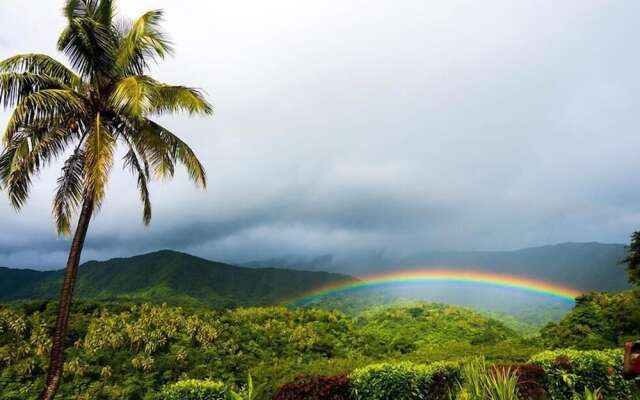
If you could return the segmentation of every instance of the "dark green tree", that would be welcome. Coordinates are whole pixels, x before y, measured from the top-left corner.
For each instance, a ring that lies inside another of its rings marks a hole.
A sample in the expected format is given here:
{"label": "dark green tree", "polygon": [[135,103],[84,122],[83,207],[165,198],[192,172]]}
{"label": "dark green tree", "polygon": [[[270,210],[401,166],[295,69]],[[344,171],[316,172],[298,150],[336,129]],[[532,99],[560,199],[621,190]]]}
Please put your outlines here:
{"label": "dark green tree", "polygon": [[59,235],[70,235],[72,218],[79,218],[71,243],[58,309],[58,315],[53,336],[47,380],[40,399],[53,399],[59,387],[63,370],[66,331],[80,257],[91,218],[99,210],[105,196],[108,180],[118,145],[125,147],[124,166],[136,176],[143,207],[143,222],[148,224],[152,216],[147,182],[154,177],[172,177],[176,164],[183,164],[198,186],[206,187],[205,170],[191,149],[177,136],[150,118],[181,111],[191,114],[211,114],[212,108],[199,91],[191,88],[162,83],[146,75],[150,63],[164,58],[172,51],[170,43],[160,28],[163,11],[150,11],[131,23],[114,21],[114,0],[67,0],[64,11],[68,24],[58,39],[58,49],[67,55],[72,69],[44,54],[21,54],[0,62],[0,104],[14,109],[4,133],[3,150],[0,156],[0,182],[7,191],[12,205],[19,210],[28,198],[33,176],[52,161],[66,154],[53,205],[53,214]]}
{"label": "dark green tree", "polygon": [[622,262],[626,264],[629,276],[628,275],[629,282],[637,286],[640,285],[640,231],[636,231],[631,235],[631,239],[630,244],[627,248],[628,250],[628,255]]}

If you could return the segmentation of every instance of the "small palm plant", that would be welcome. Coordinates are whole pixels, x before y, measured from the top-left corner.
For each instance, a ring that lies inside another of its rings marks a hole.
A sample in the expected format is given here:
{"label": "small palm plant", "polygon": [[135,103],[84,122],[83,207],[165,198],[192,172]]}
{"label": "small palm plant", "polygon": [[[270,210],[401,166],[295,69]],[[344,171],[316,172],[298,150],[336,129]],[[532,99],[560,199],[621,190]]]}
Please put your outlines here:
{"label": "small palm plant", "polygon": [[73,217],[78,218],[66,265],[52,344],[48,373],[41,399],[50,400],[54,398],[62,379],[66,331],[80,257],[91,218],[100,208],[105,197],[109,176],[118,144],[125,149],[124,166],[135,175],[143,207],[143,222],[148,225],[152,215],[148,182],[154,177],[173,177],[176,164],[183,164],[198,187],[206,187],[205,170],[192,150],[176,135],[156,122],[151,117],[183,111],[192,114],[210,114],[213,110],[200,91],[187,87],[162,83],[147,75],[150,63],[164,58],[172,52],[172,47],[160,27],[163,15],[159,10],[147,12],[132,23],[115,21],[114,0],[67,0],[63,9],[68,23],[58,39],[58,49],[67,55],[72,69],[44,54],[20,54],[0,62],[0,104],[13,109],[4,134],[0,156],[0,183],[8,192],[10,203],[17,209],[23,207],[29,195],[33,177],[45,166],[62,156],[66,156],[53,202],[53,214],[58,234],[70,235]]}

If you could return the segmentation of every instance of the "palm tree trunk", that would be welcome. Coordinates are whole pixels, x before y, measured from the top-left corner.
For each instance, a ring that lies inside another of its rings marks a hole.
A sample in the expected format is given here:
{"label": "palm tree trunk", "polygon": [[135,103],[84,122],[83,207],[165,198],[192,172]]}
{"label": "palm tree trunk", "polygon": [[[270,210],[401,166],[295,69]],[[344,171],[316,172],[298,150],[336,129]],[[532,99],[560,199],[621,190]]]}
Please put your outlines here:
{"label": "palm tree trunk", "polygon": [[93,211],[93,199],[85,197],[82,207],[77,226],[72,242],[65,270],[64,279],[58,305],[58,313],[54,332],[52,340],[52,346],[50,354],[49,368],[45,387],[40,395],[40,400],[53,400],[61,383],[63,373],[65,342],[67,327],[80,258],[86,235]]}

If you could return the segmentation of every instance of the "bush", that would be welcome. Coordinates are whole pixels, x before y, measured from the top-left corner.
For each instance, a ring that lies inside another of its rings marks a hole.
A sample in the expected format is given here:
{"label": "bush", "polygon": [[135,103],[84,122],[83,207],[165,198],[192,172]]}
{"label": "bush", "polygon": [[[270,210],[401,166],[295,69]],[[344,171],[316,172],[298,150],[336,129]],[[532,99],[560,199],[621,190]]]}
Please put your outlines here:
{"label": "bush", "polygon": [[302,376],[295,379],[295,380],[280,387],[274,396],[273,400],[353,400],[351,380],[348,375],[342,374],[333,376]]}
{"label": "bush", "polygon": [[550,398],[560,400],[572,400],[575,394],[582,394],[587,389],[592,391],[599,388],[604,399],[629,399],[632,393],[637,391],[637,380],[627,381],[622,377],[623,359],[622,351],[613,350],[599,351],[583,351],[564,349],[565,350],[546,351],[532,357],[530,363],[542,366],[545,371],[545,389]]}
{"label": "bush", "polygon": [[440,400],[448,399],[449,394],[454,388],[460,377],[460,369],[457,363],[441,362],[425,365],[402,362],[398,363],[375,364],[354,371],[352,375],[352,381],[354,396],[356,400],[385,400],[389,399],[400,400],[410,400],[419,399]]}
{"label": "bush", "polygon": [[540,400],[544,399],[545,393],[544,387],[545,379],[545,373],[544,368],[539,365],[521,364],[499,364],[492,367],[493,371],[504,370],[513,371],[518,378],[518,395],[520,399],[533,400]]}
{"label": "bush", "polygon": [[160,400],[227,400],[227,391],[225,386],[222,382],[207,380],[198,380],[193,379],[182,381],[169,385],[164,388],[159,396]]}

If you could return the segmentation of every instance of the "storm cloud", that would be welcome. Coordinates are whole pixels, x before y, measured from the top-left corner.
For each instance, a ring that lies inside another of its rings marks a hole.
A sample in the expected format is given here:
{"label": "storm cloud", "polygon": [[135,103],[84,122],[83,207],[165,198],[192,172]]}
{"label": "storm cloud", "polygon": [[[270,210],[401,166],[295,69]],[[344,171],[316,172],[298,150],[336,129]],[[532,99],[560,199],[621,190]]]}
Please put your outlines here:
{"label": "storm cloud", "polygon": [[[227,1],[119,0],[119,15],[132,18],[154,7],[166,9],[166,27],[177,48],[175,56],[153,68],[152,74],[161,80],[203,88],[217,109],[214,118],[172,117],[161,121],[191,144],[209,171],[208,191],[197,191],[181,171],[173,181],[153,183],[154,220],[144,228],[134,179],[115,166],[107,200],[91,226],[84,259],[105,259],[168,247],[215,259],[237,262],[289,254],[299,256],[334,255],[338,262],[377,253],[392,258],[428,250],[499,250],[567,241],[626,242],[629,234],[640,226],[639,135],[640,51],[637,1],[435,1]],[[35,180],[31,199],[19,214],[11,209],[4,194],[0,199],[0,266],[61,267],[69,242],[55,236],[50,207],[59,165],[54,165]],[[61,1],[34,2],[3,0],[0,4],[0,58],[27,52],[43,52],[58,56],[54,43],[65,22],[60,13]],[[4,126],[9,114],[3,110],[0,121]]]}

